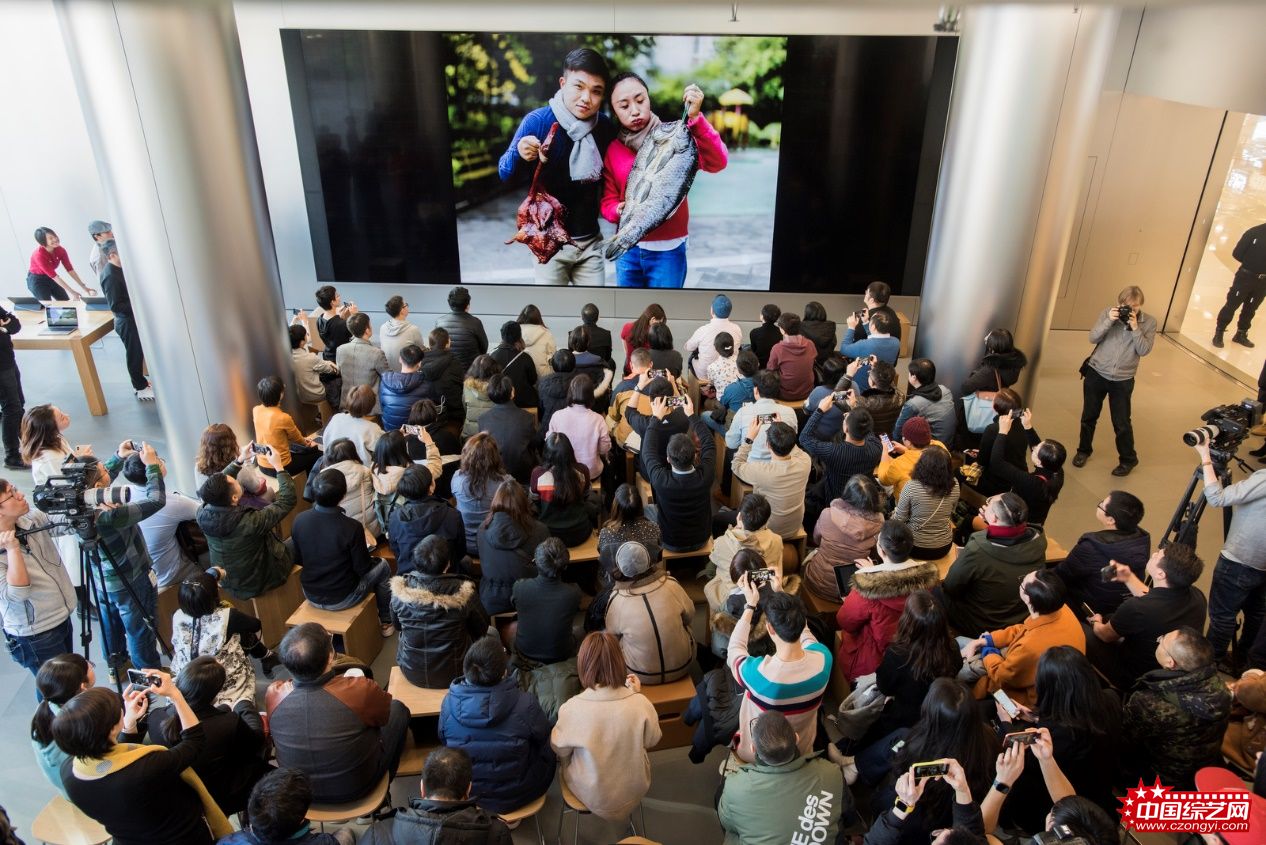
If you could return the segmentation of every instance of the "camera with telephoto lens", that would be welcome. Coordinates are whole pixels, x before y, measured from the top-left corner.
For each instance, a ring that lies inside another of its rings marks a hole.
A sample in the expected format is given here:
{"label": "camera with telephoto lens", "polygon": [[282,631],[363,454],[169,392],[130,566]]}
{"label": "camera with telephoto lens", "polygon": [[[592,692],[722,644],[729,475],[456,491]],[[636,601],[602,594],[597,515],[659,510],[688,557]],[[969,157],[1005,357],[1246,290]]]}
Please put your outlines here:
{"label": "camera with telephoto lens", "polygon": [[1189,446],[1208,445],[1211,452],[1217,452],[1229,459],[1248,436],[1250,429],[1262,423],[1263,407],[1261,403],[1245,398],[1239,404],[1218,406],[1205,412],[1200,419],[1207,424],[1182,434],[1183,442]]}
{"label": "camera with telephoto lens", "polygon": [[1089,845],[1088,840],[1081,836],[1075,834],[1069,826],[1064,824],[1054,824],[1050,830],[1040,832],[1034,835],[1031,840],[1032,845],[1073,845]]}
{"label": "camera with telephoto lens", "polygon": [[88,461],[72,458],[64,463],[61,468],[62,475],[50,477],[46,482],[33,490],[33,498],[36,508],[51,517],[61,517],[79,533],[90,533],[95,525],[95,508],[101,504],[124,504],[130,501],[131,489],[124,487],[112,487],[98,488],[90,483],[95,481],[101,465],[96,460]]}

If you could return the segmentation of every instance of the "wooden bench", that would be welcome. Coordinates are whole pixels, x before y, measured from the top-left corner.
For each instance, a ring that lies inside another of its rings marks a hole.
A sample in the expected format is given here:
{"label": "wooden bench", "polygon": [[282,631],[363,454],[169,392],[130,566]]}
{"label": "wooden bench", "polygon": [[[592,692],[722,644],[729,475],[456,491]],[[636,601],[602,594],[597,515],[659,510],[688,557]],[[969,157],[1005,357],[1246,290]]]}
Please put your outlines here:
{"label": "wooden bench", "polygon": [[951,545],[948,553],[940,559],[933,561],[937,566],[939,575],[939,579],[943,581],[952,565],[956,559],[960,550],[959,546]]}
{"label": "wooden bench", "polygon": [[393,575],[397,574],[398,564],[395,553],[389,544],[384,539],[375,549],[370,552],[371,556],[387,562]]}
{"label": "wooden bench", "polygon": [[286,621],[287,626],[294,627],[311,621],[322,625],[329,633],[343,637],[343,652],[356,658],[367,664],[371,664],[381,650],[382,640],[374,595],[372,593],[354,607],[341,611],[329,611],[318,609],[305,599]]}
{"label": "wooden bench", "polygon": [[388,687],[388,692],[407,707],[412,717],[439,716],[441,705],[447,693],[447,689],[429,689],[418,687],[407,680],[399,666],[393,666],[390,671]]}
{"label": "wooden bench", "polygon": [[286,624],[283,620],[288,619],[303,603],[303,586],[299,581],[299,574],[304,567],[296,566],[290,569],[290,575],[280,587],[276,587],[263,594],[251,599],[251,612],[264,628],[259,633],[260,637],[269,648],[275,647],[286,634]]}
{"label": "wooden bench", "polygon": [[686,551],[676,551],[665,549],[663,551],[663,557],[665,560],[676,559],[687,559],[705,557],[709,557],[713,549],[713,540],[710,536],[704,545],[694,550]]}
{"label": "wooden bench", "polygon": [[851,684],[844,672],[843,666],[838,657],[843,635],[837,630],[833,636],[831,653],[834,658],[828,684],[828,694],[838,703],[843,702],[851,691]]}
{"label": "wooden bench", "polygon": [[375,813],[387,799],[389,787],[389,774],[384,774],[378,784],[364,797],[353,801],[335,804],[322,804],[312,803],[306,817],[309,821],[318,823],[323,831],[323,824],[344,822]]}
{"label": "wooden bench", "polygon": [[835,617],[841,605],[841,601],[829,601],[818,596],[804,585],[800,591],[799,596],[810,614],[821,616],[829,615],[833,628]]}
{"label": "wooden bench", "polygon": [[658,715],[662,736],[661,741],[651,750],[660,750],[691,745],[693,734],[693,728],[685,724],[681,718],[695,694],[695,686],[689,675],[678,680],[670,683],[658,685],[643,685],[641,691],[653,705]]}
{"label": "wooden bench", "polygon": [[1068,556],[1068,551],[1054,539],[1051,535],[1046,534],[1047,548],[1045,558],[1047,564],[1049,565],[1064,561]]}
{"label": "wooden bench", "polygon": [[[297,516],[312,507],[312,503],[303,498],[303,490],[307,477],[307,473],[302,473],[297,476],[291,477],[295,487],[296,499],[296,505],[282,520],[279,524],[280,537],[284,540],[290,537],[294,521]],[[275,481],[271,486],[275,489]],[[273,483],[273,478],[268,480]]]}
{"label": "wooden bench", "polygon": [[31,836],[48,845],[98,845],[110,841],[111,837],[104,827],[86,815],[59,793],[47,803],[31,824]]}
{"label": "wooden bench", "polygon": [[[799,573],[800,566],[807,554],[807,534],[802,527],[790,537],[783,539],[784,552],[783,557],[783,575]],[[788,547],[790,547],[795,559],[793,564],[789,563],[789,556]]]}
{"label": "wooden bench", "polygon": [[[599,560],[598,543],[598,534],[594,533],[581,545],[568,548],[569,558],[569,564],[592,562]],[[477,573],[481,573],[481,565],[478,557],[471,557],[471,567]]]}

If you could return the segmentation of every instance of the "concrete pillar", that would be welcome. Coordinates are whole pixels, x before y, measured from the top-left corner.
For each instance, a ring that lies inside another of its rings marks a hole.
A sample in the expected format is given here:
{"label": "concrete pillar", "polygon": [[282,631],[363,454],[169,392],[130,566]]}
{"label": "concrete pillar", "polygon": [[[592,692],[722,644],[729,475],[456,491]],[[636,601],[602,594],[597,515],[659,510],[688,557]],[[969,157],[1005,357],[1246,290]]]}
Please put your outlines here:
{"label": "concrete pillar", "polygon": [[1071,237],[1095,115],[1119,19],[1119,11],[1094,7],[1005,5],[968,7],[963,12],[960,44],[923,289],[915,354],[935,361],[939,380],[955,389],[983,354],[983,337],[994,328],[1011,328],[1030,363],[1016,388],[1031,405],[1042,344],[1048,330]]}
{"label": "concrete pillar", "polygon": [[254,383],[265,374],[279,374],[292,385],[276,261],[233,10],[225,0],[174,3],[155,0],[56,0],[58,15],[109,206],[167,441],[169,484],[192,493],[194,459],[201,431],[210,422],[226,422],[245,440],[252,436],[250,409],[256,402]]}

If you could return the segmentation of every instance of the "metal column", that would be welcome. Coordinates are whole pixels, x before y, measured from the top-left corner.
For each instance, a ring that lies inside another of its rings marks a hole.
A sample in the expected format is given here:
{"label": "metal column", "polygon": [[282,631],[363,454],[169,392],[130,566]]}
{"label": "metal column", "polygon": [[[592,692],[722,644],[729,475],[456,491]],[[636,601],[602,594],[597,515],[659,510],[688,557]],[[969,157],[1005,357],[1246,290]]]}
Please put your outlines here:
{"label": "metal column", "polygon": [[192,493],[194,459],[201,431],[210,422],[226,422],[245,440],[253,435],[250,410],[256,402],[254,383],[265,374],[278,374],[292,384],[277,267],[233,10],[225,0],[171,3],[154,0],[56,0],[59,18],[110,209],[169,448],[168,469],[178,488]]}
{"label": "metal column", "polygon": [[1012,6],[971,6],[962,13],[963,26],[922,295],[916,353],[937,363],[938,380],[955,389],[983,354],[983,337],[994,328],[1011,328],[1030,363],[1016,389],[1031,404],[1042,344],[1049,328],[1070,239],[1096,111],[1120,15],[1111,8]]}

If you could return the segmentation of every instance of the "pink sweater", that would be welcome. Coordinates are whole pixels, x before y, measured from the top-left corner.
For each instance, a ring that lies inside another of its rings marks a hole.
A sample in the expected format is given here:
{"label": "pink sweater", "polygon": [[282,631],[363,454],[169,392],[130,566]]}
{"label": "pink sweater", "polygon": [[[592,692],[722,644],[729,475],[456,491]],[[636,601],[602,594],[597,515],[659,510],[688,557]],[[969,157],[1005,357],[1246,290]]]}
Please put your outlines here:
{"label": "pink sweater", "polygon": [[[624,201],[626,185],[637,154],[618,139],[608,146],[604,161],[604,187],[601,199],[600,210],[603,217],[614,224],[619,222],[617,206]],[[728,164],[728,150],[719,135],[701,113],[690,120],[688,126],[698,148],[700,169],[706,172],[720,172]],[[661,241],[684,237],[688,234],[689,213],[687,200],[683,199],[678,209],[662,224],[644,237],[643,241]]]}
{"label": "pink sweater", "polygon": [[557,411],[551,416],[548,432],[565,434],[571,443],[576,461],[588,468],[590,480],[601,477],[603,465],[602,459],[611,449],[610,435],[604,417],[580,405],[573,405]]}

